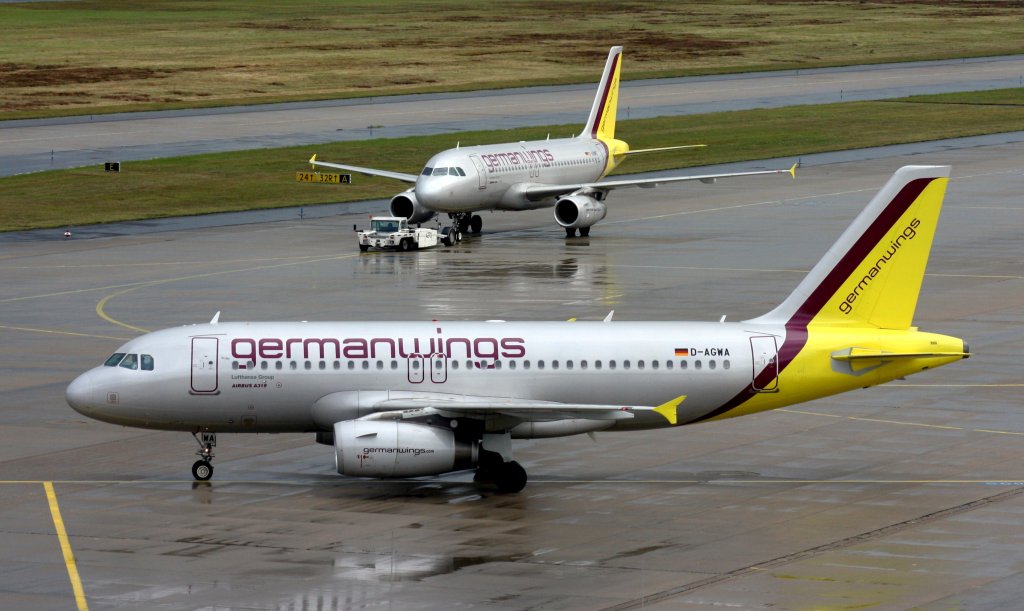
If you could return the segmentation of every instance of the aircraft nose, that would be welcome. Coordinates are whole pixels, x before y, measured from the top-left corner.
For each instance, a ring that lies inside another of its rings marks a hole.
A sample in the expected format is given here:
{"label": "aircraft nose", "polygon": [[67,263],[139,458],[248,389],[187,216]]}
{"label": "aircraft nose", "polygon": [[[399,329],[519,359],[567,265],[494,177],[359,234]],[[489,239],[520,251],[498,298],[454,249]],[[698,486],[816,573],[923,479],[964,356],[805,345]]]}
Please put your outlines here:
{"label": "aircraft nose", "polygon": [[88,416],[87,412],[92,405],[93,383],[93,376],[92,372],[86,372],[75,378],[67,388],[66,393],[66,401],[71,407],[80,413]]}
{"label": "aircraft nose", "polygon": [[437,181],[425,180],[420,179],[416,185],[415,192],[417,200],[423,205],[432,207],[440,202],[442,191]]}

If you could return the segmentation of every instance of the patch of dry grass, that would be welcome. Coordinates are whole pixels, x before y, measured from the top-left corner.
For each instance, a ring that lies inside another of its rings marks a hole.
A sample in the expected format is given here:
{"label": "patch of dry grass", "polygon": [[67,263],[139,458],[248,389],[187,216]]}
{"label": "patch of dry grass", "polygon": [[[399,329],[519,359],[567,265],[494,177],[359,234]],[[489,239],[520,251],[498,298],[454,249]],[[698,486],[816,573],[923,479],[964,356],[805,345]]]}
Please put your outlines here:
{"label": "patch of dry grass", "polygon": [[466,0],[354,2],[324,0],[285,4],[276,0],[151,0],[135,2],[89,1],[0,5],[0,118],[90,113],[489,88],[530,84],[595,81],[609,45],[626,46],[624,78],[635,78],[1018,53],[1024,35],[1023,2],[839,0],[825,3],[794,0],[709,2],[640,0],[604,2],[506,2],[500,6]]}

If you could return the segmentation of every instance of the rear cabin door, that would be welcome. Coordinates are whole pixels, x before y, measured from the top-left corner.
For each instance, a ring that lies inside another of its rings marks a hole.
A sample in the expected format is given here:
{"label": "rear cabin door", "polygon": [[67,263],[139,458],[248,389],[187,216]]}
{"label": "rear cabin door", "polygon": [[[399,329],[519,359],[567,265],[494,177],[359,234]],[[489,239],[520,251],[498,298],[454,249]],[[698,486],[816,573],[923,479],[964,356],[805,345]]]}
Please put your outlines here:
{"label": "rear cabin door", "polygon": [[215,394],[218,390],[218,337],[192,337],[192,353],[191,392],[201,394]]}
{"label": "rear cabin door", "polygon": [[751,336],[750,342],[753,359],[752,378],[752,389],[759,392],[778,392],[778,355],[776,337],[772,336]]}

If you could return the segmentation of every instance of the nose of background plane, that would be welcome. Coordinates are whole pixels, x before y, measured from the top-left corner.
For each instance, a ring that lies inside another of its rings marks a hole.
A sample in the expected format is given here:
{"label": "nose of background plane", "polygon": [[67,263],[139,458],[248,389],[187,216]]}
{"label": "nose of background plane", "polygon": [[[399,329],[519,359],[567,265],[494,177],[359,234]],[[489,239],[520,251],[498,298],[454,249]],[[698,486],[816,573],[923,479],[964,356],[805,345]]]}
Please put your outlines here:
{"label": "nose of background plane", "polygon": [[77,377],[67,388],[66,393],[66,401],[71,407],[80,413],[88,415],[84,410],[88,410],[91,406],[92,402],[93,382],[92,380],[93,376],[92,372],[86,372]]}

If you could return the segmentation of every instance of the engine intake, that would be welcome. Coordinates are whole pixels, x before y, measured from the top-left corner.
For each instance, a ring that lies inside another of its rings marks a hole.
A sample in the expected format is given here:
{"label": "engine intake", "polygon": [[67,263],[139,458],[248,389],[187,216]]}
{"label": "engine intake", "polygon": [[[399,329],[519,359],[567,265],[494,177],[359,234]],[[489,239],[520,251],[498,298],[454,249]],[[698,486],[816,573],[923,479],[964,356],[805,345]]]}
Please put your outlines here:
{"label": "engine intake", "polygon": [[567,229],[574,229],[587,228],[597,223],[605,217],[607,209],[605,204],[590,196],[577,194],[563,197],[556,202],[554,209],[554,216],[557,223]]}
{"label": "engine intake", "polygon": [[439,474],[473,467],[479,459],[479,445],[475,442],[468,442],[456,439],[453,430],[415,423],[376,420],[370,421],[353,420],[335,423],[334,430],[337,471],[343,475],[384,478],[395,477],[413,477]]}
{"label": "engine intake", "polygon": [[420,205],[415,194],[414,189],[410,189],[393,197],[389,206],[390,212],[392,216],[407,218],[410,224],[422,223],[431,220],[437,213],[427,209]]}

